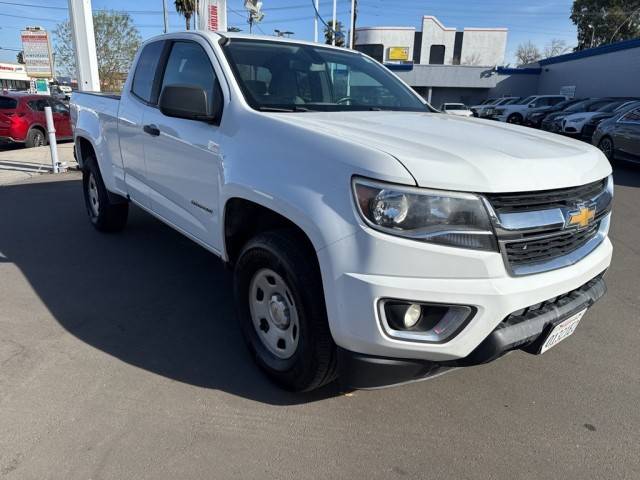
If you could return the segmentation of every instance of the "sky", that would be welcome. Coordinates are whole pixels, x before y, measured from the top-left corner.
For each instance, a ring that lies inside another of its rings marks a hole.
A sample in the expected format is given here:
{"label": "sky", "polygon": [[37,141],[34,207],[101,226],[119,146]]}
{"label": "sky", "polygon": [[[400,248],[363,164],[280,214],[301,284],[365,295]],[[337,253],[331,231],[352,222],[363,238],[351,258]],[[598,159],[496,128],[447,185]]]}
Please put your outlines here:
{"label": "sky", "polygon": [[[507,27],[509,31],[505,63],[515,64],[514,54],[518,44],[530,40],[542,50],[553,39],[563,39],[570,47],[576,45],[576,30],[569,18],[572,0],[433,0],[359,0],[358,19],[357,26],[413,26],[419,28],[423,15],[434,15],[446,26],[461,29],[465,27]],[[68,0],[0,0],[0,61],[15,61],[16,50],[21,49],[19,31],[27,25],[39,25],[50,31],[68,16]],[[273,34],[274,29],[293,31],[292,37],[313,41],[313,13],[312,0],[263,0],[264,19],[258,27],[257,33]],[[123,10],[130,12],[143,38],[147,38],[162,32],[162,0],[92,0],[93,9]],[[228,24],[248,31],[242,0],[228,0]],[[176,13],[172,0],[167,0],[170,13],[170,30],[175,31],[184,29],[184,19]],[[348,26],[350,0],[337,0],[338,19]],[[332,0],[320,0],[320,13],[327,22],[332,16]]]}

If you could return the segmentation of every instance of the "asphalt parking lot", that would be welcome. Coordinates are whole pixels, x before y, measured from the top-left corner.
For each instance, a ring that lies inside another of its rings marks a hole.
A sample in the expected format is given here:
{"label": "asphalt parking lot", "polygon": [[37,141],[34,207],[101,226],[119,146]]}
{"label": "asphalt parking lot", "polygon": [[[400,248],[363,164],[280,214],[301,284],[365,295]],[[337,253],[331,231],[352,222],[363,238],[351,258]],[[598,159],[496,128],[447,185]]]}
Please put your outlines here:
{"label": "asphalt parking lot", "polygon": [[295,395],[278,390],[259,373],[246,351],[234,315],[229,274],[213,255],[134,208],[127,231],[120,235],[102,235],[91,229],[84,212],[78,173],[36,177],[23,183],[0,187],[0,478],[14,479],[298,479],[309,478],[576,479],[640,479],[640,169],[618,168],[612,238],[616,252],[608,277],[609,294],[587,314],[574,335],[540,358],[517,352],[486,366],[458,370],[428,381],[389,389],[342,394],[335,385],[311,395]]}

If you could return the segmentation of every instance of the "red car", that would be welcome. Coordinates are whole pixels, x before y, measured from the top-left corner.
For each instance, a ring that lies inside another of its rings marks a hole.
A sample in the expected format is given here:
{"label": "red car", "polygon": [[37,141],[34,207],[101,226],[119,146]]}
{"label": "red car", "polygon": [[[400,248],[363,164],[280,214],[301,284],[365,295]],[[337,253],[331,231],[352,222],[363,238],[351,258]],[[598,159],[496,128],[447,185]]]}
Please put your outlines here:
{"label": "red car", "polygon": [[48,96],[10,92],[12,93],[0,94],[0,141],[16,143],[22,143],[28,148],[47,144],[45,112],[44,108],[51,105],[57,139],[61,140],[73,138],[68,107],[63,103]]}

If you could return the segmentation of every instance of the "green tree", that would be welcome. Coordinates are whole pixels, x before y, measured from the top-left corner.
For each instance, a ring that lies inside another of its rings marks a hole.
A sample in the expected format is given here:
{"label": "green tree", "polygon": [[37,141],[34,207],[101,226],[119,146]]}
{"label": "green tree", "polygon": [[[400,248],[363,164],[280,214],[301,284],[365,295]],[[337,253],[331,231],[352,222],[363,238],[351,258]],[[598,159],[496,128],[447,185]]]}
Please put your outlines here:
{"label": "green tree", "polygon": [[194,14],[197,8],[197,0],[174,0],[175,7],[177,12],[183,16],[184,16],[185,20],[186,29],[189,30],[190,28],[190,20]]}
{"label": "green tree", "polygon": [[640,0],[574,0],[570,18],[577,27],[578,35],[578,43],[576,50],[599,46],[614,42],[636,38],[640,37]]}
{"label": "green tree", "polygon": [[336,39],[335,46],[343,47],[345,43],[345,36],[343,32],[343,23],[337,20],[335,29],[333,25],[333,20],[329,20],[324,30],[325,40],[325,44],[332,44],[333,40],[334,30],[335,30]]}
{"label": "green tree", "polygon": [[[106,90],[120,90],[142,39],[128,12],[101,11],[94,13],[93,19],[98,66],[98,71],[102,88]],[[75,76],[76,71],[75,54],[69,20],[57,25],[54,31],[56,58],[56,68],[68,76]]]}

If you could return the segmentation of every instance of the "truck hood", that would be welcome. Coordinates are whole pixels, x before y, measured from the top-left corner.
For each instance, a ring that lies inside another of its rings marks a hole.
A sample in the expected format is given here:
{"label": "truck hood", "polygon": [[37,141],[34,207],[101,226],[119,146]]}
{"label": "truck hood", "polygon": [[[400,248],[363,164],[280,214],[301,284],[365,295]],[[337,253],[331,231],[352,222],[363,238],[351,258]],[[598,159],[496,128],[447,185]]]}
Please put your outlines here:
{"label": "truck hood", "polygon": [[320,132],[378,149],[396,158],[410,172],[419,186],[433,188],[478,192],[507,192],[541,190],[577,186],[601,179],[611,173],[610,165],[602,153],[592,146],[557,135],[522,127],[489,121],[435,113],[370,111],[364,112],[313,112],[276,114],[280,119],[315,132]]}

